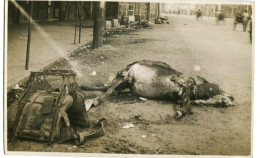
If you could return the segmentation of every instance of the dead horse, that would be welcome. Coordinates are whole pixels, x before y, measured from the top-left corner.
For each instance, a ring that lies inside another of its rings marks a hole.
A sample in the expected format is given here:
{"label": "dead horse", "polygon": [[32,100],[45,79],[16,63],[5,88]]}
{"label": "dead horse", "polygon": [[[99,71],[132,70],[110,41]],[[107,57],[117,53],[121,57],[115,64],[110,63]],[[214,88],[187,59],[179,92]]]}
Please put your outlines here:
{"label": "dead horse", "polygon": [[[133,94],[139,96],[152,99],[170,99],[176,102],[179,105],[174,107],[176,111],[174,118],[179,119],[186,114],[190,112],[191,108],[190,101],[191,89],[195,83],[194,79],[186,77],[181,73],[172,68],[168,64],[158,61],[141,60],[128,65],[126,68],[118,72],[116,77],[106,87],[106,92],[101,96],[88,103],[96,105],[98,104],[111,94],[116,91],[120,91],[124,89],[129,88]],[[85,86],[80,86],[84,90],[93,90],[93,88],[89,88]]]}

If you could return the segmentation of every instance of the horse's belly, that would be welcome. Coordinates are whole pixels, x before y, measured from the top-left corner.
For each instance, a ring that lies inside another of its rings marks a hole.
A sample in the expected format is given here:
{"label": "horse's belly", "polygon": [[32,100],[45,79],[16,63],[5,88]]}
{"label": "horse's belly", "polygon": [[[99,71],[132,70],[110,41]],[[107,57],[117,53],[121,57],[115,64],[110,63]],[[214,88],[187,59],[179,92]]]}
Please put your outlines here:
{"label": "horse's belly", "polygon": [[167,87],[162,86],[154,84],[148,84],[137,82],[135,82],[131,87],[131,91],[136,95],[148,98],[157,99],[163,98],[167,98],[171,97],[174,92],[177,92],[173,89],[170,89]]}
{"label": "horse's belly", "polygon": [[177,75],[171,72],[163,71],[163,74],[162,72],[158,67],[154,67],[137,64],[136,64],[131,67],[131,68],[128,75],[129,82],[131,85],[131,89],[134,94],[140,96],[155,99],[166,98],[172,96],[172,94],[178,92],[180,89],[179,85],[171,81],[170,79],[173,75]]}

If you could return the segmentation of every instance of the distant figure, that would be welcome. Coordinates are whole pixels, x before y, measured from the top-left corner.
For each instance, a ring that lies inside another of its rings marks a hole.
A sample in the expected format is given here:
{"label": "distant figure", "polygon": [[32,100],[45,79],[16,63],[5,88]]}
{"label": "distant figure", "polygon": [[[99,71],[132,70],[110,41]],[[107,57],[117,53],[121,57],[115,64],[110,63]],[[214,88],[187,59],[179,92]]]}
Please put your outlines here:
{"label": "distant figure", "polygon": [[236,25],[240,23],[241,24],[243,25],[243,31],[245,32],[247,28],[248,23],[250,18],[249,13],[248,15],[247,10],[245,10],[244,13],[237,14],[235,15],[234,24],[234,31],[236,29]]}
{"label": "distant figure", "polygon": [[234,19],[234,25],[233,29],[235,32],[236,28],[236,25],[241,23],[242,25],[243,23],[243,15],[241,14],[235,14]]}
{"label": "distant figure", "polygon": [[247,11],[246,9],[242,15],[243,15],[242,21],[243,19],[243,31],[245,32],[248,24],[249,18],[249,13],[248,15]]}
{"label": "distant figure", "polygon": [[250,39],[250,43],[252,43],[252,20],[251,18],[250,23],[249,34],[250,36],[249,35]]}
{"label": "distant figure", "polygon": [[181,13],[179,8],[178,11],[178,15],[182,14]]}
{"label": "distant figure", "polygon": [[196,17],[198,21],[199,19],[200,17],[202,21],[202,14],[199,8],[197,12],[196,13]]}
{"label": "distant figure", "polygon": [[216,23],[217,25],[220,24],[221,20],[223,25],[224,23],[225,25],[225,16],[224,12],[223,12],[220,10],[217,11],[215,17],[216,15]]}

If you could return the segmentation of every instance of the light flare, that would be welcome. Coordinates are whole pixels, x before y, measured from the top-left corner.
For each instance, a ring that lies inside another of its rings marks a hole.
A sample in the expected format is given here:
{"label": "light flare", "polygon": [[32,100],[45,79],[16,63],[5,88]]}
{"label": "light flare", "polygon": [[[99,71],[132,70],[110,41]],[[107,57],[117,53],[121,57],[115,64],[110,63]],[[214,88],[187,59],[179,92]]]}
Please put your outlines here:
{"label": "light flare", "polygon": [[195,65],[194,68],[195,71],[200,71],[201,69],[202,68],[198,65]]}
{"label": "light flare", "polygon": [[15,7],[19,9],[19,10],[28,20],[31,19],[31,23],[44,39],[45,39],[49,46],[53,48],[56,54],[57,52],[61,58],[62,57],[68,61],[71,67],[71,68],[76,74],[81,76],[81,73],[76,69],[75,64],[71,64],[69,60],[68,59],[66,52],[67,51],[60,47],[59,46],[55,41],[41,26],[37,24],[27,12],[14,0],[11,0],[11,1],[15,6]]}

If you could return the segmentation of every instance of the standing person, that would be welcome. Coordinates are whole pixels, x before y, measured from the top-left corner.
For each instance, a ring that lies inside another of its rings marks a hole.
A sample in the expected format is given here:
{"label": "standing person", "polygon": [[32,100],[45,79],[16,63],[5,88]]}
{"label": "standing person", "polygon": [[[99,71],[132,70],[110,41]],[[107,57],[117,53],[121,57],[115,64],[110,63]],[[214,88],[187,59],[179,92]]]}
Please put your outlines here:
{"label": "standing person", "polygon": [[218,10],[216,13],[216,23],[217,25],[220,24],[221,20],[222,22],[222,24],[225,25],[225,14],[222,10]]}
{"label": "standing person", "polygon": [[196,13],[196,17],[198,21],[199,19],[200,17],[202,21],[202,15],[200,10],[199,8],[197,12]]}
{"label": "standing person", "polygon": [[249,13],[248,15],[247,11],[246,9],[242,15],[243,15],[242,22],[243,20],[243,31],[245,32],[247,27],[249,18]]}
{"label": "standing person", "polygon": [[250,43],[252,43],[252,20],[251,18],[250,23],[249,33],[250,37]]}

